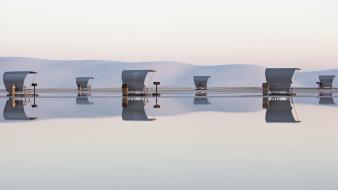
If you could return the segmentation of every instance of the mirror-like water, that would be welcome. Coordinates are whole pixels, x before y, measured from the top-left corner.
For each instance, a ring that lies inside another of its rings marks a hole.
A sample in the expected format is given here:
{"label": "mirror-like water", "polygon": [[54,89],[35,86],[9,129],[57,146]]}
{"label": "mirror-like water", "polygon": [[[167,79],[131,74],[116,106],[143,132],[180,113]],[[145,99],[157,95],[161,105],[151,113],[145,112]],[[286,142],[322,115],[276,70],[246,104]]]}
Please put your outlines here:
{"label": "mirror-like water", "polygon": [[236,113],[259,112],[257,111],[266,110],[265,118],[266,122],[299,122],[298,114],[296,109],[298,104],[326,106],[336,107],[336,103],[338,98],[330,93],[321,93],[315,96],[275,97],[263,98],[257,95],[231,95],[209,94],[169,94],[156,97],[122,97],[115,94],[111,95],[103,94],[73,94],[53,95],[49,94],[34,98],[26,98],[18,97],[14,98],[2,97],[0,100],[0,106],[3,107],[3,114],[0,118],[0,122],[40,119],[85,118],[120,117],[125,121],[132,120],[140,121],[145,120],[153,121],[155,116],[175,116],[198,112],[213,112]]}
{"label": "mirror-like water", "polygon": [[36,98],[0,98],[0,107],[3,113],[0,118],[0,189],[10,190],[15,189],[86,189],[169,189],[190,190],[209,189],[284,189],[326,189],[333,190],[338,189],[338,133],[337,122],[338,108],[336,104],[338,97],[334,94],[315,94],[292,97],[276,97],[264,98],[256,95],[190,94],[164,94],[159,97],[134,97],[124,98],[116,94],[42,94]]}

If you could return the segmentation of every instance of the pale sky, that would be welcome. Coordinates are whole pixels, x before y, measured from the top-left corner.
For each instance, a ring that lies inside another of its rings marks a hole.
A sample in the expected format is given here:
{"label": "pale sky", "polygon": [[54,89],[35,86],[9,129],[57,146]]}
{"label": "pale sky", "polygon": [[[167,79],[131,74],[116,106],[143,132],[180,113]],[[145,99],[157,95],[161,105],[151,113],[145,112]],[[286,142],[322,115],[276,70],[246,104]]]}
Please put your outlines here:
{"label": "pale sky", "polygon": [[328,67],[338,67],[338,0],[186,0],[41,0],[0,0],[0,56],[20,56],[57,59],[106,59],[120,61],[176,61],[204,65],[229,64],[257,64],[267,66],[282,66],[307,68]]}

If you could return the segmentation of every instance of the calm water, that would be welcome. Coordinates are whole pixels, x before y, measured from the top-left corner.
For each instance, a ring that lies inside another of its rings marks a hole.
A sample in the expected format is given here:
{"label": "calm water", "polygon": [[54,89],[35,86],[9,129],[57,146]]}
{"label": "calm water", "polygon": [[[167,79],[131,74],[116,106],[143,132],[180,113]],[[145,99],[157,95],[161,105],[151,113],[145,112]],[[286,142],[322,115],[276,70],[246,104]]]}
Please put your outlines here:
{"label": "calm water", "polygon": [[125,100],[117,94],[95,94],[78,96],[71,94],[41,94],[37,99],[10,99],[6,97],[0,98],[0,109],[3,113],[0,118],[0,189],[11,190],[79,189],[83,190],[140,189],[144,190],[159,189],[171,190],[248,189],[293,189],[298,190],[323,189],[338,190],[338,111],[336,94],[306,94],[291,98],[282,97],[266,99],[256,95],[212,94],[203,96],[190,93],[182,94],[168,94],[157,98],[151,97],[147,98],[133,97]]}

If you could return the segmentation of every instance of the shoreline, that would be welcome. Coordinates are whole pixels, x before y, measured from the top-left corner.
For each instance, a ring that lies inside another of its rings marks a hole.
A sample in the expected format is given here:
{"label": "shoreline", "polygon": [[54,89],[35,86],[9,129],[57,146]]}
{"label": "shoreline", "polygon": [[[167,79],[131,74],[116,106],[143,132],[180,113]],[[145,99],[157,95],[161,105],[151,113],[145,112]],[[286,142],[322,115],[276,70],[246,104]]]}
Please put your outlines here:
{"label": "shoreline", "polygon": [[[211,87],[206,91],[199,91],[192,88],[164,88],[159,88],[159,97],[182,96],[186,95],[193,96],[199,93],[205,93],[206,96],[211,97],[245,97],[249,96],[272,97],[310,97],[327,96],[332,97],[338,95],[338,88],[329,89],[307,88],[294,88],[293,91],[296,95],[289,96],[287,95],[275,95],[263,96],[261,87]],[[35,98],[52,97],[72,97],[79,93],[83,93],[93,98],[95,97],[99,97],[122,96],[122,88],[95,88],[90,91],[79,91],[76,89],[37,89],[36,92],[39,95]],[[149,88],[147,93],[149,94],[143,97],[153,97],[152,93],[155,93],[155,88]],[[6,90],[2,89],[0,91],[0,98],[4,98],[8,97]],[[135,96],[131,95],[127,97],[138,97],[137,95]],[[34,97],[29,95],[27,96],[20,96],[23,97]]]}
{"label": "shoreline", "polygon": [[[261,93],[262,91],[262,87],[210,87],[205,92],[257,92]],[[157,89],[161,92],[203,92],[205,91],[203,90],[196,90],[195,88],[181,87],[160,87]],[[56,92],[54,93],[67,92],[77,92],[79,91],[75,88],[38,88],[37,87],[36,92],[45,93],[51,93]],[[311,88],[303,87],[302,87],[293,88],[293,91],[300,92],[338,92],[338,88],[326,89]],[[93,88],[88,92],[122,92],[122,88]],[[148,88],[146,89],[150,92],[155,92],[155,88]],[[8,92],[4,89],[0,89],[0,93],[5,93]],[[85,92],[87,91],[82,91]]]}

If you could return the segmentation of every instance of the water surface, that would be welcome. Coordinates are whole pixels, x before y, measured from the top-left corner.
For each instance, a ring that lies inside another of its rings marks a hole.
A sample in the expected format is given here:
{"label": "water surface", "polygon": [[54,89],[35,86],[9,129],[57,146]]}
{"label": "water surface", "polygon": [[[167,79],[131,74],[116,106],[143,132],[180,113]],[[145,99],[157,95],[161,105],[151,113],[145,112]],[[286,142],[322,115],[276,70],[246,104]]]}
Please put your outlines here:
{"label": "water surface", "polygon": [[337,134],[338,97],[334,94],[320,94],[300,95],[292,98],[282,97],[271,97],[267,99],[257,95],[240,94],[236,95],[210,93],[205,96],[193,93],[177,94],[164,94],[159,97],[132,97],[123,99],[119,94],[105,94],[95,93],[88,95],[67,94],[42,94],[34,99],[12,99],[5,97],[0,98],[0,108],[3,112],[0,121],[0,188],[8,190],[16,189],[86,189],[155,189],[203,190],[208,189],[284,189],[338,189],[338,141]]}

